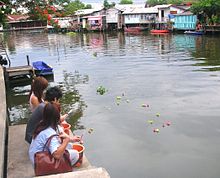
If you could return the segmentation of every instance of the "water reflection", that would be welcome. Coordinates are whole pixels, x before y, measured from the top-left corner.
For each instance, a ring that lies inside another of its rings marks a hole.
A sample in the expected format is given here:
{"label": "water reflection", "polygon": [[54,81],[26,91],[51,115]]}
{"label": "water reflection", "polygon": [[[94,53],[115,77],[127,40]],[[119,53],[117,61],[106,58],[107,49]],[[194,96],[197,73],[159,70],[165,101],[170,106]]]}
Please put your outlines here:
{"label": "water reflection", "polygon": [[23,87],[7,88],[7,103],[9,115],[9,124],[11,125],[22,124],[27,123],[27,119],[28,119],[30,114],[29,105],[28,103],[29,97],[28,97],[30,89],[30,86],[31,85]]}
{"label": "water reflection", "polygon": [[[83,114],[83,110],[85,109],[86,105],[78,91],[75,87],[75,85],[88,82],[89,78],[85,74],[85,76],[80,75],[80,73],[76,71],[75,73],[67,73],[65,70],[63,73],[64,78],[63,82],[60,82],[59,85],[63,93],[63,96],[61,100],[62,108],[62,112],[63,114],[74,108],[74,114],[70,115],[69,119],[68,117],[68,121],[72,126],[72,130],[79,129],[84,129],[84,126],[80,124],[80,118],[81,118]],[[29,100],[30,82],[29,85],[24,86],[20,87],[8,88],[7,91],[7,98],[8,108],[10,120],[10,125],[22,124],[27,123],[28,120],[31,113],[30,109],[29,108]],[[46,79],[50,82],[49,85],[56,85],[53,81],[53,76]]]}
{"label": "water reflection", "polygon": [[80,129],[85,129],[83,125],[80,124],[80,118],[81,118],[83,114],[83,110],[85,109],[86,105],[84,101],[82,100],[82,96],[80,95],[78,90],[74,87],[78,84],[87,83],[89,79],[87,75],[84,76],[82,75],[77,71],[74,72],[76,73],[69,73],[65,71],[63,73],[64,77],[64,81],[59,83],[63,92],[63,96],[61,100],[62,106],[62,113],[67,113],[69,110],[74,108],[75,110],[74,114],[70,116],[69,120],[67,121],[72,125],[73,129],[73,130]]}
{"label": "water reflection", "polygon": [[[218,67],[220,54],[219,45],[220,38],[208,36],[199,37],[179,34],[159,35],[142,34],[137,35],[118,33],[104,34],[98,33],[69,35],[59,34],[35,34],[33,39],[29,34],[25,35],[19,34],[14,36],[15,52],[10,55],[14,64],[21,64],[22,55],[30,54],[31,59],[43,59],[54,68],[54,81],[49,85],[60,85],[64,94],[61,104],[63,112],[67,112],[71,108],[75,108],[77,112],[69,120],[72,126],[81,133],[88,128],[94,128],[93,134],[84,134],[87,156],[93,165],[105,167],[112,177],[126,177],[130,178],[137,177],[143,178],[148,177],[154,178],[159,177],[167,178],[174,177],[182,178],[186,177],[213,178],[218,177],[220,173],[218,168],[220,143],[219,144],[220,128],[219,117],[220,113],[219,78],[219,71],[204,72],[204,67],[212,69]],[[27,109],[27,95],[29,87],[13,89],[10,108],[12,112],[20,113],[21,118],[26,116],[21,109]],[[100,85],[104,86],[108,91],[103,95],[99,95],[95,92]],[[12,121],[15,125],[23,121],[16,114]],[[28,45],[21,49],[18,40],[26,40]],[[161,127],[165,120],[169,120],[172,125],[168,127]],[[158,127],[160,131],[157,135],[151,130]],[[120,104],[115,103],[117,96],[121,96]],[[141,107],[143,103],[150,104],[149,108]],[[147,124],[150,119],[155,120],[152,125]],[[134,161],[127,161],[131,156]],[[158,111],[161,117],[155,116]],[[204,166],[208,169],[200,169]],[[128,170],[128,166],[133,168]],[[93,56],[95,51],[97,55]]]}
{"label": "water reflection", "polygon": [[[196,42],[196,52],[193,52],[192,55],[194,57],[197,59],[201,60],[202,62],[195,64],[198,66],[202,66],[202,70],[209,71],[219,71],[220,69],[220,42],[218,38],[216,38],[209,36],[211,37],[197,39]],[[208,67],[203,67],[206,66]]]}

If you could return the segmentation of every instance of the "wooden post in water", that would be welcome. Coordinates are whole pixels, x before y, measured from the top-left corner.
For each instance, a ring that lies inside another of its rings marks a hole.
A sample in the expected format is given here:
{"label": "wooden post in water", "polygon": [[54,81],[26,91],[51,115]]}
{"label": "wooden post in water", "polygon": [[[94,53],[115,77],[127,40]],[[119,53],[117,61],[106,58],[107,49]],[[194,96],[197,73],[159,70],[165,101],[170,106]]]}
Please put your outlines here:
{"label": "wooden post in water", "polygon": [[29,56],[27,54],[26,58],[27,56],[27,63],[29,67],[30,65]]}

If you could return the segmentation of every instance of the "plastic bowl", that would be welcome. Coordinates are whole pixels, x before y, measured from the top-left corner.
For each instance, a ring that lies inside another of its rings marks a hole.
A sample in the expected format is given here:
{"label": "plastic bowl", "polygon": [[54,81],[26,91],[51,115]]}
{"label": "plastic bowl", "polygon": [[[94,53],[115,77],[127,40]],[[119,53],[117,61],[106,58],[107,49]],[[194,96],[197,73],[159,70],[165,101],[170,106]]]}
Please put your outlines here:
{"label": "plastic bowl", "polygon": [[61,123],[61,125],[63,128],[65,133],[69,135],[70,130],[71,126],[69,123]]}
{"label": "plastic bowl", "polygon": [[74,143],[72,148],[75,150],[77,150],[79,153],[79,162],[74,166],[79,167],[80,167],[82,163],[83,159],[83,153],[85,149],[85,147],[81,144]]}

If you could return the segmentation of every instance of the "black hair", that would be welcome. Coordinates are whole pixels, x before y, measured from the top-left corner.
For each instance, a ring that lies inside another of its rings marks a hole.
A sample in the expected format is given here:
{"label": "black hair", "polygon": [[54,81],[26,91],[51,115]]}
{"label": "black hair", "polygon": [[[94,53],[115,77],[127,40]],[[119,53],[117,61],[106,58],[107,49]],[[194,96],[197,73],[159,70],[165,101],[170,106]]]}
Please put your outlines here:
{"label": "black hair", "polygon": [[49,102],[54,101],[56,98],[57,100],[60,99],[62,96],[62,92],[60,88],[58,87],[50,87],[46,92],[45,96],[45,100]]}

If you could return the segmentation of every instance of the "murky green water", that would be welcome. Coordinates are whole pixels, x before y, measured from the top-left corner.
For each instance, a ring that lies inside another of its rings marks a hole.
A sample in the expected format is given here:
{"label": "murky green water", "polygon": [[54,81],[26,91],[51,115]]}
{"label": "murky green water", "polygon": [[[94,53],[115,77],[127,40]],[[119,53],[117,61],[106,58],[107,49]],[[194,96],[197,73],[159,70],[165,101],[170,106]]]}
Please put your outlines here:
{"label": "murky green water", "polygon": [[[102,34],[96,33],[70,36],[61,34],[25,33],[17,33],[3,36],[6,42],[12,66],[26,64],[26,55],[29,55],[31,61],[43,60],[54,67],[54,81],[50,82],[51,86],[60,85],[64,93],[63,103],[63,111],[67,111],[72,107],[78,108],[76,113],[69,121],[77,134],[83,133],[87,157],[93,165],[106,168],[113,178],[197,178],[218,178],[220,174],[219,164],[220,156],[220,46],[220,37],[208,36],[166,35],[159,35],[141,34],[137,35],[127,34]],[[11,124],[25,123],[29,117],[28,99],[29,85],[22,87],[16,87],[10,90],[9,105]],[[108,91],[103,95],[99,95],[96,91],[99,86],[105,87]],[[152,131],[156,128],[160,129],[159,134]],[[163,125],[167,121],[171,122],[171,126]],[[90,128],[94,129],[92,133],[87,133]],[[142,108],[142,103],[150,106]],[[153,124],[149,124],[149,120],[153,120]],[[117,99],[118,95],[122,99]],[[158,112],[160,116],[156,117]]]}

